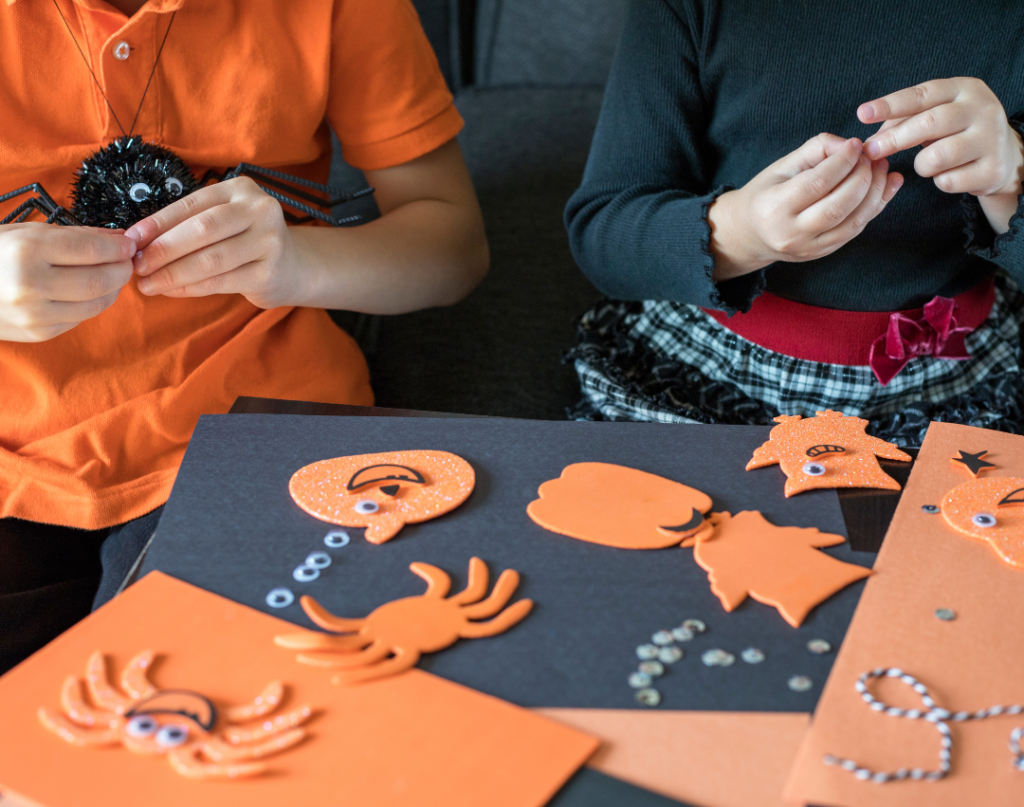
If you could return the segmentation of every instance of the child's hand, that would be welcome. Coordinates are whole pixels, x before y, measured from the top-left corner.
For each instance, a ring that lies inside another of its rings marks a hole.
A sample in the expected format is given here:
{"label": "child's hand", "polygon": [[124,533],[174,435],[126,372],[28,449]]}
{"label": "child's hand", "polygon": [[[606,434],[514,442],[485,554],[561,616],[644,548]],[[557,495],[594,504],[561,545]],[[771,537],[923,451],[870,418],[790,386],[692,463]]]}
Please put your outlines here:
{"label": "child's hand", "polygon": [[862,143],[856,139],[844,140],[834,135],[823,133],[805,143],[802,147],[772,164],[741,188],[722,195],[709,209],[709,218],[712,228],[712,248],[716,255],[715,281],[719,281],[749,273],[777,261],[800,262],[816,259],[832,253],[861,233],[868,222],[880,213],[902,185],[903,177],[897,173],[889,173],[885,159],[870,161],[862,155]]}
{"label": "child's hand", "polygon": [[118,231],[79,227],[61,227],[38,223],[23,223],[0,226],[0,341],[43,342],[67,332],[83,321],[97,316],[114,303],[120,290],[132,277],[132,259],[137,245]]}
{"label": "child's hand", "polygon": [[1010,217],[1016,208],[1024,167],[1024,143],[1010,125],[1000,101],[983,81],[973,78],[954,78],[929,81],[863,104],[856,113],[863,123],[883,123],[878,132],[866,141],[865,150],[869,157],[878,159],[915,146],[924,145],[914,160],[915,171],[921,176],[933,178],[936,186],[945,193],[968,193],[978,197],[996,232],[1006,231]]}
{"label": "child's hand", "polygon": [[196,297],[217,294],[241,294],[262,309],[291,304],[296,295],[297,273],[288,269],[294,265],[292,240],[280,205],[251,179],[241,177],[200,189],[134,225],[126,233],[138,242],[141,252],[134,260],[135,270],[141,277],[137,284],[142,294],[175,297]]}

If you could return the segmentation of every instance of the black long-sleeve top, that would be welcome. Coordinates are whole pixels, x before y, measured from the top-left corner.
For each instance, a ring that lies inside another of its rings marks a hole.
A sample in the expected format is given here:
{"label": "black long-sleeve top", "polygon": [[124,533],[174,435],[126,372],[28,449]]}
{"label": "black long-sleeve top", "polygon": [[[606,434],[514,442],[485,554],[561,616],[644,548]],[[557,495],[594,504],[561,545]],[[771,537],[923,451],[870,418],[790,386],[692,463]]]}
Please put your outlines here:
{"label": "black long-sleeve top", "polygon": [[1024,286],[1024,217],[1019,206],[1007,233],[996,237],[973,196],[945,194],[912,170],[918,147],[890,157],[890,170],[901,172],[907,181],[890,204],[859,236],[830,256],[804,263],[778,262],[761,271],[715,285],[707,209],[724,189],[742,186],[763,169],[820,132],[866,139],[879,127],[858,122],[855,111],[861,103],[930,79],[964,76],[981,77],[996,94],[1019,131],[1024,117],[1024,4],[1010,0],[633,0],[614,62],[582,185],[568,203],[565,216],[573,253],[580,267],[603,292],[615,298],[675,300],[729,312],[745,311],[763,289],[792,300],[832,309],[878,311],[916,308],[936,295],[953,296],[975,285],[999,266]]}

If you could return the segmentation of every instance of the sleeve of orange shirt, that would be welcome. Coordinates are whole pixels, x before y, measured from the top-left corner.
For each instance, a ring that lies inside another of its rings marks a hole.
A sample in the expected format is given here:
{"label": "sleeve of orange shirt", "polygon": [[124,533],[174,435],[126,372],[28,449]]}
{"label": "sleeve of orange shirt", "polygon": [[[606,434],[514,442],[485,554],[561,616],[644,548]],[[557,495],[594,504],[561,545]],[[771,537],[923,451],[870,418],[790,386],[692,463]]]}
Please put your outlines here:
{"label": "sleeve of orange shirt", "polygon": [[341,140],[345,161],[361,170],[377,170],[402,164],[432,151],[455,137],[462,128],[463,121],[455,107],[433,51],[410,0],[337,0],[335,5],[327,118]]}

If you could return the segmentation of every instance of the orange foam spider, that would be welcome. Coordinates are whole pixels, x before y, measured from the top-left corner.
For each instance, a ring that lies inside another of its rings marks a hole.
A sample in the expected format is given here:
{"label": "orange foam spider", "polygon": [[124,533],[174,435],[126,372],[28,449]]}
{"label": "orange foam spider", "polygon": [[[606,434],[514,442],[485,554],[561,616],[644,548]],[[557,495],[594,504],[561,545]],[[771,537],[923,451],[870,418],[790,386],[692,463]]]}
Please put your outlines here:
{"label": "orange foam spider", "polygon": [[[415,666],[422,654],[444,649],[461,638],[477,638],[493,636],[514,626],[530,612],[533,602],[527,598],[505,607],[520,582],[516,570],[505,570],[486,599],[489,577],[486,563],[475,557],[470,561],[467,587],[461,592],[447,599],[451,584],[449,575],[437,567],[424,563],[412,563],[409,568],[429,584],[423,595],[398,599],[380,606],[364,619],[346,619],[334,616],[310,596],[301,597],[301,605],[312,621],[325,630],[347,635],[329,635],[313,631],[277,636],[274,641],[280,646],[305,651],[297,657],[300,662],[330,668],[343,668],[334,683],[354,684],[396,674]],[[487,622],[471,622],[486,617],[495,617]]]}
{"label": "orange foam spider", "polygon": [[[278,753],[299,743],[307,733],[300,726],[313,714],[308,705],[249,727],[236,724],[270,715],[277,709],[283,694],[282,682],[272,681],[250,705],[219,710],[204,696],[184,690],[159,690],[148,680],[147,671],[155,656],[153,650],[144,650],[131,659],[122,671],[119,691],[109,681],[104,657],[98,650],[91,655],[87,665],[86,686],[95,708],[86,702],[80,679],[71,675],[65,680],[60,697],[63,714],[41,707],[37,714],[43,726],[71,744],[79,746],[121,745],[134,753],[166,754],[173,769],[185,777],[196,778],[253,776],[266,770],[264,763],[247,761]],[[222,726],[215,732],[220,715]]]}

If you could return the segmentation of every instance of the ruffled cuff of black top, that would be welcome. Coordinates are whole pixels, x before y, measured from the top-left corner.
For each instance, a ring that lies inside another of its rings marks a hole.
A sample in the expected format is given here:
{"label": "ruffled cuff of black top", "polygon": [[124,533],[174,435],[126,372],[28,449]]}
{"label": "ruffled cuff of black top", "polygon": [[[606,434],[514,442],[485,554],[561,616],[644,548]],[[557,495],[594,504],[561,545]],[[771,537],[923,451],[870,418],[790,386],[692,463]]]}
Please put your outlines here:
{"label": "ruffled cuff of black top", "polygon": [[[965,236],[965,248],[968,253],[990,260],[998,259],[1018,238],[1024,230],[1024,191],[1017,198],[1017,208],[1009,220],[1007,231],[1000,234],[995,233],[988,222],[977,198],[969,194],[962,194],[961,199],[961,207],[964,215],[965,223],[963,231]],[[1024,139],[1024,112],[1012,116],[1008,119],[1012,128]],[[1020,243],[1024,245],[1024,236],[1021,236]]]}
{"label": "ruffled cuff of black top", "polygon": [[711,247],[712,228],[708,218],[710,207],[723,194],[736,188],[732,185],[726,183],[715,190],[705,198],[701,206],[701,220],[704,228],[701,242],[708,292],[708,302],[704,307],[721,311],[730,317],[738,313],[745,313],[749,311],[754,300],[764,292],[766,285],[764,268],[735,278],[717,282],[712,279],[716,264],[716,257]]}

